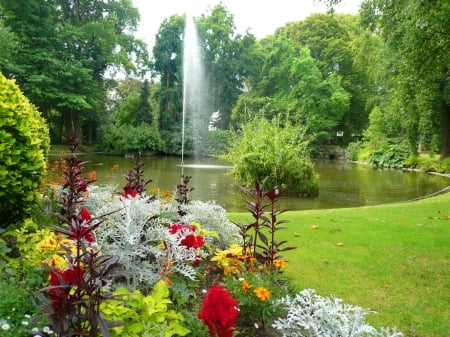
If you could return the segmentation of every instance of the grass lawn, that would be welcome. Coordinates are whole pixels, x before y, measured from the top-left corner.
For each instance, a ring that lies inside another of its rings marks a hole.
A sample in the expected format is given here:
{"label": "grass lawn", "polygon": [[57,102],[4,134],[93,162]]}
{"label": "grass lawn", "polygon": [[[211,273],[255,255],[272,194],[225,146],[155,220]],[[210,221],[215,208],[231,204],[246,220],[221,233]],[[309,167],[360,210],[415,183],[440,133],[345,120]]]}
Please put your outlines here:
{"label": "grass lawn", "polygon": [[[342,299],[347,303],[371,309],[379,313],[368,316],[368,321],[377,328],[384,326],[396,327],[408,337],[450,337],[450,193],[441,195],[418,201],[369,207],[291,212],[283,213],[279,218],[290,221],[285,225],[286,229],[278,232],[278,240],[287,239],[289,246],[297,246],[296,250],[286,252],[286,259],[290,262],[285,273],[297,289],[313,288],[320,294],[325,296],[334,295]],[[232,221],[250,221],[250,215],[243,213],[232,213],[228,215]]]}

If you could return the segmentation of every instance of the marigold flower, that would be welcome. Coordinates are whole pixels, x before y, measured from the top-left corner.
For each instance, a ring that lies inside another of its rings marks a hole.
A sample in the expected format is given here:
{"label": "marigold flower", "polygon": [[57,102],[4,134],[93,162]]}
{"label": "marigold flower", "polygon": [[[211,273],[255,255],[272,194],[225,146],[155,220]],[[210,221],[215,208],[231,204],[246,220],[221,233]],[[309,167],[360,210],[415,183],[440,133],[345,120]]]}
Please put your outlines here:
{"label": "marigold flower", "polygon": [[273,262],[276,267],[281,268],[285,268],[287,266],[287,262],[285,260],[281,259],[278,259]]}
{"label": "marigold flower", "polygon": [[245,294],[252,286],[245,280],[243,280],[242,283],[242,288]]}
{"label": "marigold flower", "polygon": [[236,325],[236,321],[239,311],[236,305],[237,305],[238,301],[232,297],[227,289],[219,285],[215,284],[204,297],[200,312],[198,313],[198,317],[208,328],[210,336],[223,337],[232,337]]}
{"label": "marigold flower", "polygon": [[270,295],[270,291],[267,288],[263,287],[259,287],[255,289],[254,290],[255,295],[259,298],[257,299],[261,300],[263,302],[269,299],[271,294]]}

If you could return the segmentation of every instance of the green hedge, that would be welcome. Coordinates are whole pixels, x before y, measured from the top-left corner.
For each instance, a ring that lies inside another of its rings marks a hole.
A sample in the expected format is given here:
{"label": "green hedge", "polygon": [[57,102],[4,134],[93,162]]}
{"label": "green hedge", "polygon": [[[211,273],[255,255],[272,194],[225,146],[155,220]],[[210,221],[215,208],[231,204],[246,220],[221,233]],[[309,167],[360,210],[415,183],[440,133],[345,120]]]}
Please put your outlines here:
{"label": "green hedge", "polygon": [[5,228],[10,224],[18,222],[25,218],[33,206],[39,202],[39,192],[46,169],[46,163],[49,147],[49,132],[45,121],[36,108],[23,94],[13,80],[8,80],[0,72],[0,206],[0,228]]}

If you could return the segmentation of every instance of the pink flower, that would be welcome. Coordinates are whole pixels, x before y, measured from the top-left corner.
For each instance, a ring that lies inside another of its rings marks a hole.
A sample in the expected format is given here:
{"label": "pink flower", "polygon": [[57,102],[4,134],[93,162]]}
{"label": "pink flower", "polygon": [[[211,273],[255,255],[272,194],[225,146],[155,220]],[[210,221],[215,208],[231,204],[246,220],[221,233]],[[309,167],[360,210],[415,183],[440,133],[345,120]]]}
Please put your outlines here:
{"label": "pink flower", "polygon": [[198,317],[208,328],[210,336],[225,337],[232,337],[239,311],[238,310],[237,305],[238,301],[232,297],[227,289],[219,285],[215,284],[212,288],[210,288],[203,301]]}

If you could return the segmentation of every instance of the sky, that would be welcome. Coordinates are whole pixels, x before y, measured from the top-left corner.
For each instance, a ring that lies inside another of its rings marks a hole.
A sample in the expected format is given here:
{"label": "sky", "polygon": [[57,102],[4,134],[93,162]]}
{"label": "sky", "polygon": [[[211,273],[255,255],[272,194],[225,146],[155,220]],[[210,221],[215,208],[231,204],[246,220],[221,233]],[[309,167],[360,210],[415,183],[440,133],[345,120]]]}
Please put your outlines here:
{"label": "sky", "polygon": [[[173,15],[182,15],[186,13],[194,16],[198,16],[206,13],[208,8],[212,8],[221,2],[234,17],[234,21],[237,33],[245,33],[247,29],[259,39],[265,37],[274,33],[277,28],[284,26],[287,22],[296,21],[301,21],[313,13],[326,12],[326,6],[321,2],[317,0],[160,0],[156,1],[148,0],[132,0],[133,5],[139,9],[141,20],[136,36],[145,41],[149,47],[150,54],[154,44],[155,37],[163,20]],[[341,4],[334,9],[338,13],[344,13],[357,14],[361,0],[341,0]]]}

